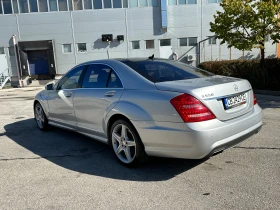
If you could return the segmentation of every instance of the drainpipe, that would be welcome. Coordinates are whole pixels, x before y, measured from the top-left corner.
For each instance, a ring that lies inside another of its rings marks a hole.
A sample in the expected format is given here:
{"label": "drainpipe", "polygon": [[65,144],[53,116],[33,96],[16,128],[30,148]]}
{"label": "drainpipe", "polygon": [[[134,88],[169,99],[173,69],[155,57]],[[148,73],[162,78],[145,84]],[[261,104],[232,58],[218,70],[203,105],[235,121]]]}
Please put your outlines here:
{"label": "drainpipe", "polygon": [[19,84],[20,87],[23,87],[23,83],[19,67],[19,63],[18,58],[19,54],[17,49],[18,45],[17,47],[16,35],[13,35],[12,38],[13,38],[13,42],[15,55],[16,64],[18,76]]}

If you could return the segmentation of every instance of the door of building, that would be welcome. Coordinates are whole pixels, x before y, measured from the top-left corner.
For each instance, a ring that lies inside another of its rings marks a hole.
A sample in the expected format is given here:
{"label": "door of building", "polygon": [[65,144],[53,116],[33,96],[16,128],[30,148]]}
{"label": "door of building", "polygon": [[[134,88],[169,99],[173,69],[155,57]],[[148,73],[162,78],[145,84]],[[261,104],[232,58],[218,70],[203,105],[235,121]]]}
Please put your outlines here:
{"label": "door of building", "polygon": [[38,50],[34,51],[28,51],[28,56],[29,70],[31,75],[42,75],[49,74],[49,66],[48,55],[47,50]]}

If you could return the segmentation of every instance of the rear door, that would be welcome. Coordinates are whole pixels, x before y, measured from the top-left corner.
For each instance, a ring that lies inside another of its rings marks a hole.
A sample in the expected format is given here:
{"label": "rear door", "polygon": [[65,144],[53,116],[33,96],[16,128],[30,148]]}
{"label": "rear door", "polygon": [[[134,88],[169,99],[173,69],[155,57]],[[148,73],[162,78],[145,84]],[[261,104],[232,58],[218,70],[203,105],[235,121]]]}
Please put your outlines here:
{"label": "rear door", "polygon": [[102,137],[107,138],[103,128],[104,122],[104,118],[108,112],[114,107],[121,96],[123,92],[123,86],[120,79],[113,69],[107,65],[101,64],[93,64],[88,66],[82,82],[81,88],[75,91],[74,100],[74,104],[75,114],[77,119],[78,127],[79,131],[85,133],[98,137]]}

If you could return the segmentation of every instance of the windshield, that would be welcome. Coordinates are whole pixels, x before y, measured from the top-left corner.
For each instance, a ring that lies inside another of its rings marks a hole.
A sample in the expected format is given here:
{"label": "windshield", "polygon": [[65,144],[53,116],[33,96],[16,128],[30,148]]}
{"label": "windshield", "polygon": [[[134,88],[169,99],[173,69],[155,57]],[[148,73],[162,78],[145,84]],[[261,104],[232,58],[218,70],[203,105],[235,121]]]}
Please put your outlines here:
{"label": "windshield", "polygon": [[151,60],[137,61],[123,60],[125,61],[121,61],[141,75],[147,79],[155,83],[169,81],[182,80],[198,78],[204,77],[213,76],[214,74],[195,67],[190,66],[186,64],[176,61],[170,61],[166,60],[158,61],[157,60],[153,61]]}

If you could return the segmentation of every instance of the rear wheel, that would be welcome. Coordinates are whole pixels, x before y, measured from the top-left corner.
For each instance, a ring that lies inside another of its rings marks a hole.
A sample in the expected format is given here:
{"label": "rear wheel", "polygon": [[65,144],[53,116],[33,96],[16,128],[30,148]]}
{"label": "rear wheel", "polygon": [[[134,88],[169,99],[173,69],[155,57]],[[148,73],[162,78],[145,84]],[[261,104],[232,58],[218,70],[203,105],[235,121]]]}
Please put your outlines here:
{"label": "rear wheel", "polygon": [[111,127],[110,134],[112,146],[116,156],[119,161],[124,165],[128,167],[133,167],[138,165],[141,161],[145,160],[146,155],[145,153],[143,144],[135,128],[128,122],[124,120],[116,120]]}
{"label": "rear wheel", "polygon": [[34,107],[34,112],[35,118],[37,125],[38,126],[40,130],[46,130],[47,128],[48,122],[43,109],[40,103],[36,103]]}

